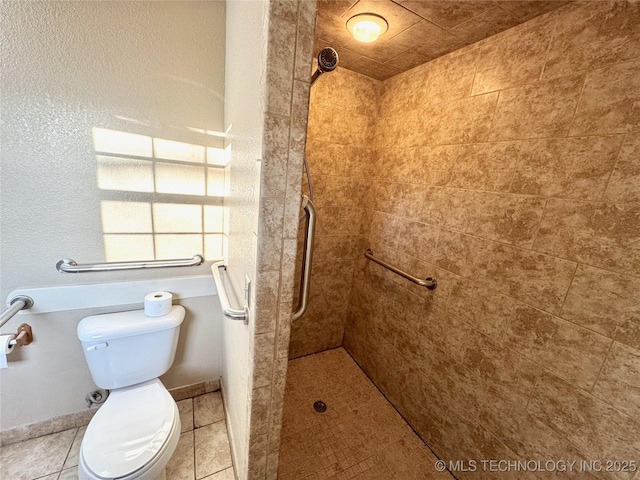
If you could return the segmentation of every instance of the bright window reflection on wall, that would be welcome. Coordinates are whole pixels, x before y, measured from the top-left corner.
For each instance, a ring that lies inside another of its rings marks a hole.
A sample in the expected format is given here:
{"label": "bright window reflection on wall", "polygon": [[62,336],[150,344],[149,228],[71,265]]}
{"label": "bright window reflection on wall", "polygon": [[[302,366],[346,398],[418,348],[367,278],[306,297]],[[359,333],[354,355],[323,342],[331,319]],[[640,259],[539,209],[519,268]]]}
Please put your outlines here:
{"label": "bright window reflection on wall", "polygon": [[158,259],[187,258],[201,252],[207,260],[222,259],[227,242],[225,226],[229,223],[222,199],[229,193],[228,170],[229,149],[187,143],[95,127],[93,131],[93,142],[97,160],[98,187],[102,191],[101,214],[106,261],[128,261]]}

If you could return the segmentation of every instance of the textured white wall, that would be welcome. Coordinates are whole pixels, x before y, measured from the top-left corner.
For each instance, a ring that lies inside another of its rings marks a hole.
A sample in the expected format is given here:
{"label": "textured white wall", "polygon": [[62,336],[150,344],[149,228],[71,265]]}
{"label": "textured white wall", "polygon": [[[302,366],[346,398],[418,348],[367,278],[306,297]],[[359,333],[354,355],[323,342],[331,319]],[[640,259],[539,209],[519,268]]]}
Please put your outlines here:
{"label": "textured white wall", "polygon": [[[224,126],[225,2],[44,2],[3,2],[0,8],[0,52],[3,64],[0,72],[1,152],[1,212],[0,299],[3,303],[12,289],[67,284],[110,282],[209,273],[208,265],[196,268],[66,275],[55,271],[55,262],[68,256],[82,263],[105,260],[99,202],[107,195],[98,189],[96,161],[91,130],[98,127],[207,146],[217,146],[222,140],[190,129],[222,131]],[[72,312],[15,318],[1,330],[7,333],[28,317],[35,330],[36,342],[11,356],[10,369],[1,372],[1,428],[3,429],[84,409],[84,395],[93,388],[75,333],[76,323],[87,313]],[[221,375],[221,319],[216,297],[204,297],[184,302],[190,314],[182,334],[176,364],[163,379],[172,388]],[[138,193],[121,194],[121,200],[138,200]]]}
{"label": "textured white wall", "polygon": [[[229,258],[229,275],[235,291],[242,296],[245,275],[249,276],[255,286],[260,168],[259,160],[262,155],[262,137],[264,116],[265,66],[267,35],[268,1],[229,0],[227,4],[227,28],[225,125],[230,128],[227,140],[231,145],[232,154],[231,167],[231,193],[227,203],[230,207]],[[250,346],[249,328],[241,322],[226,319],[223,324],[224,333],[222,386],[224,390],[235,465],[238,478],[247,478],[248,458],[249,422],[248,400],[251,389]],[[253,290],[251,305],[255,305],[255,288]]]}

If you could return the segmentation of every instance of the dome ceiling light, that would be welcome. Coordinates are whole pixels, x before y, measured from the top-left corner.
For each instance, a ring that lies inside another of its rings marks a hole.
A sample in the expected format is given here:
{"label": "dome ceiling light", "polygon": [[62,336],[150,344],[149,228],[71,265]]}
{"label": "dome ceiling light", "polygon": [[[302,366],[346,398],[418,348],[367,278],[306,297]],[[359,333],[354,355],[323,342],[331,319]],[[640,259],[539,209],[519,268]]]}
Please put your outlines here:
{"label": "dome ceiling light", "polygon": [[369,43],[375,41],[388,30],[388,23],[382,16],[372,13],[362,13],[351,17],[346,23],[346,27],[356,40],[365,43]]}

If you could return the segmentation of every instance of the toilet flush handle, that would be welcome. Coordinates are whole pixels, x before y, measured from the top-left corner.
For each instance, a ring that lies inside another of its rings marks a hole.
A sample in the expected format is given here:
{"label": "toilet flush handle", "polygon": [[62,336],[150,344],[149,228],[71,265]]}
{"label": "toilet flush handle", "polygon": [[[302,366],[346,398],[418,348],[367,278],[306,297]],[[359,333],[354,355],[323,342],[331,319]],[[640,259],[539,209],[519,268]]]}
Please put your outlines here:
{"label": "toilet flush handle", "polygon": [[107,342],[103,342],[101,343],[95,344],[88,347],[87,348],[86,350],[89,351],[97,350],[105,348],[109,345],[108,344]]}

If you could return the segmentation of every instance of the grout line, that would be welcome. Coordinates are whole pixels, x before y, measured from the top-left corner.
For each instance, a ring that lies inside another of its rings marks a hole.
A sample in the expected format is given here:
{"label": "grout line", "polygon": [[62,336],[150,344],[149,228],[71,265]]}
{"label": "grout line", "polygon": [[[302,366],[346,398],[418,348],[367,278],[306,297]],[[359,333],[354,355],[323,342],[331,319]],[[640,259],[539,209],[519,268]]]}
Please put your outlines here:
{"label": "grout line", "polygon": [[565,294],[560,305],[560,309],[558,315],[559,318],[562,314],[566,300],[568,296],[569,291],[570,291],[576,276],[578,268],[580,264],[581,263],[577,262],[570,281]]}
{"label": "grout line", "polygon": [[[602,192],[601,197],[601,201],[608,203],[605,199],[607,191],[609,187],[612,177],[618,166],[619,161],[625,146],[625,141],[626,143],[628,136],[629,138],[629,133],[625,133],[623,137],[621,142],[620,149],[617,156],[605,185],[605,187]],[[611,202],[611,204],[615,204],[615,202]]]}
{"label": "grout line", "polygon": [[616,341],[612,339],[611,343],[607,352],[607,353],[604,358],[602,364],[594,381],[592,387],[587,390],[586,391],[593,395],[593,391],[601,375],[605,365],[611,353],[611,351],[615,342]]}
{"label": "grout line", "polygon": [[571,136],[571,132],[573,128],[578,109],[582,100],[585,88],[586,88],[587,79],[589,72],[584,72],[584,79],[583,83],[573,114],[567,133],[564,137],[567,138]]}
{"label": "grout line", "polygon": [[537,252],[534,250],[534,246],[543,222],[547,207],[549,202],[549,198],[546,198],[544,206],[536,229],[534,234],[533,234],[530,246],[528,250],[533,252]]}

